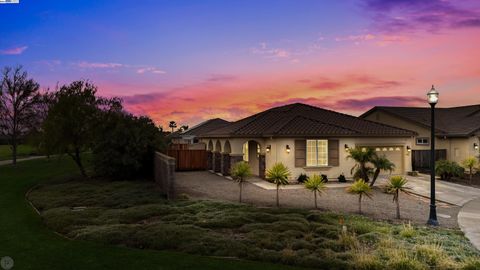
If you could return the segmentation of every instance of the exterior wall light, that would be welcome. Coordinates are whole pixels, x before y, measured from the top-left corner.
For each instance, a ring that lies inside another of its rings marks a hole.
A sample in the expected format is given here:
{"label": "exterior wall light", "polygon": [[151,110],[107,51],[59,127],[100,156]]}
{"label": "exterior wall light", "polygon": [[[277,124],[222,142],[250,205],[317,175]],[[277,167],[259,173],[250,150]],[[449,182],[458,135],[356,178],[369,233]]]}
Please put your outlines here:
{"label": "exterior wall light", "polygon": [[269,153],[271,149],[271,145],[267,145],[266,150],[267,153]]}
{"label": "exterior wall light", "polygon": [[479,150],[479,145],[476,143],[472,144],[474,145],[474,149],[477,150]]}
{"label": "exterior wall light", "polygon": [[286,153],[289,154],[291,150],[289,145],[286,145]]}
{"label": "exterior wall light", "polygon": [[349,147],[348,144],[346,144],[344,145],[345,151],[349,152],[347,151],[349,151]]}
{"label": "exterior wall light", "polygon": [[408,146],[406,147],[408,152],[411,152],[411,148],[412,147]]}

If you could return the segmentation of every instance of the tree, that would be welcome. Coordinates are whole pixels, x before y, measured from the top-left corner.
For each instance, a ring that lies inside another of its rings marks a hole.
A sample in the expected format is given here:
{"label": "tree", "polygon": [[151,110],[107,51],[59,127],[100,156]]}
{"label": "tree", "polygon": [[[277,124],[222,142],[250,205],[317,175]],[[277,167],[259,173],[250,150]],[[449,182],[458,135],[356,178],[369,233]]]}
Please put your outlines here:
{"label": "tree", "polygon": [[362,197],[365,196],[371,199],[373,195],[372,194],[372,190],[370,186],[362,179],[358,179],[360,180],[355,181],[351,186],[347,188],[347,192],[351,194],[354,194],[359,196],[359,213],[362,214]]}
{"label": "tree", "polygon": [[308,180],[304,184],[306,188],[314,193],[314,197],[315,207],[317,210],[317,192],[320,194],[322,194],[326,188],[326,184],[325,183],[319,175],[314,174],[312,177],[308,178]]}
{"label": "tree", "polygon": [[399,193],[401,192],[405,192],[409,189],[406,185],[408,181],[404,177],[400,176],[392,176],[390,178],[386,188],[387,192],[393,194],[393,200],[396,204],[396,213],[397,219],[401,219],[400,212]]}
{"label": "tree", "polygon": [[81,157],[81,153],[89,149],[92,145],[94,130],[99,124],[99,113],[102,109],[115,108],[115,106],[110,106],[109,101],[96,97],[97,87],[87,81],[75,81],[68,85],[63,85],[55,94],[46,119],[44,123],[44,127],[46,138],[53,150],[59,153],[66,153],[72,158],[78,167],[82,175],[86,176],[84,165]]}
{"label": "tree", "polygon": [[375,154],[370,161],[373,165],[375,167],[375,171],[371,182],[370,185],[372,188],[376,181],[381,171],[388,171],[391,173],[395,168],[395,164],[389,160],[387,159],[385,155],[381,156],[379,156]]}
{"label": "tree", "polygon": [[472,183],[473,171],[473,169],[477,166],[478,162],[477,158],[473,157],[468,157],[468,158],[462,161],[462,165],[467,169],[469,169],[469,178],[470,184]]}
{"label": "tree", "polygon": [[350,149],[347,158],[352,159],[356,161],[356,164],[352,167],[351,172],[353,175],[355,170],[357,170],[359,175],[358,176],[366,182],[370,181],[369,180],[369,171],[372,169],[367,166],[367,165],[373,158],[375,154],[375,152],[373,148],[365,148],[355,147],[357,148]]}
{"label": "tree", "polygon": [[239,201],[241,204],[242,200],[242,194],[243,184],[247,178],[249,178],[252,174],[251,169],[248,163],[244,161],[240,161],[242,162],[237,162],[233,167],[231,171],[231,174],[234,180],[236,180],[239,184]]}
{"label": "tree", "polygon": [[113,110],[101,111],[100,123],[95,130],[92,145],[93,166],[95,174],[116,179],[133,179],[144,176],[148,177],[152,176],[154,161],[154,152],[162,146],[163,135],[153,121],[147,117],[137,117],[123,111],[120,105],[115,105],[120,107]]}
{"label": "tree", "polygon": [[179,129],[180,132],[184,132],[188,130],[189,126],[187,125],[182,125]]}
{"label": "tree", "polygon": [[288,183],[288,178],[291,174],[288,168],[282,163],[275,163],[273,167],[266,172],[266,178],[267,180],[276,184],[276,206],[279,207],[279,187],[282,185],[287,185]]}
{"label": "tree", "polygon": [[169,127],[170,127],[172,131],[171,132],[173,133],[175,128],[177,128],[177,123],[174,121],[170,121],[169,123]]}
{"label": "tree", "polygon": [[23,71],[21,66],[13,69],[9,67],[5,67],[0,78],[0,132],[7,137],[11,147],[12,153],[12,164],[16,166],[17,156],[17,152],[18,142],[20,138],[28,133],[34,127],[38,125],[38,120],[36,111],[36,107],[40,102],[39,84],[32,79],[28,77],[27,72]]}

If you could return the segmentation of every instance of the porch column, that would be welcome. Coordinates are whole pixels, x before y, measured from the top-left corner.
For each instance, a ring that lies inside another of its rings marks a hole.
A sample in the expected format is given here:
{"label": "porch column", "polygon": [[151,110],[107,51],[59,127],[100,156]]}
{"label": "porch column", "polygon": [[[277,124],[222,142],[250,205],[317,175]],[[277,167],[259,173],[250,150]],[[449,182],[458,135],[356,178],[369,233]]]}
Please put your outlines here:
{"label": "porch column", "polygon": [[213,168],[213,164],[212,159],[213,161],[213,155],[211,151],[207,151],[207,170],[212,170]]}
{"label": "porch column", "polygon": [[218,152],[214,152],[214,172],[219,173],[221,172],[221,153]]}
{"label": "porch column", "polygon": [[265,154],[260,154],[259,157],[259,177],[263,179],[265,179],[266,163],[266,161]]}

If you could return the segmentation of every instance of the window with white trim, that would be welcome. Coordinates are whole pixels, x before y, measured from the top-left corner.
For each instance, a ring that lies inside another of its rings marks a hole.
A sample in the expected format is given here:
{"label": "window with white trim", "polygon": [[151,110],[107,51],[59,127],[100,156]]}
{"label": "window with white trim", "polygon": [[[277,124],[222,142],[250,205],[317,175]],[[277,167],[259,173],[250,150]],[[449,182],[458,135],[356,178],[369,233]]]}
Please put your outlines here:
{"label": "window with white trim", "polygon": [[324,166],[328,166],[328,140],[307,140],[306,147],[307,145],[306,158],[307,162],[306,163],[307,167]]}
{"label": "window with white trim", "polygon": [[429,138],[417,138],[416,140],[416,144],[419,145],[429,145]]}

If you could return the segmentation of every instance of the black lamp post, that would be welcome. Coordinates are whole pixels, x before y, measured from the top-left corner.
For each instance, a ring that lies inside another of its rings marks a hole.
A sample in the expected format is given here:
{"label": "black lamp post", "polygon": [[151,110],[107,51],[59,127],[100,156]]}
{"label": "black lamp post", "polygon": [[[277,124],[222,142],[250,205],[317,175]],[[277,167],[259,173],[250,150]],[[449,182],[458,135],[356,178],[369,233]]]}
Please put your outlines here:
{"label": "black lamp post", "polygon": [[430,211],[429,218],[427,223],[428,225],[437,226],[439,225],[437,218],[435,200],[435,106],[438,101],[439,93],[435,89],[433,84],[431,90],[427,94],[428,98],[428,102],[431,106],[431,135],[430,142],[431,146],[430,163],[431,187],[431,194]]}

